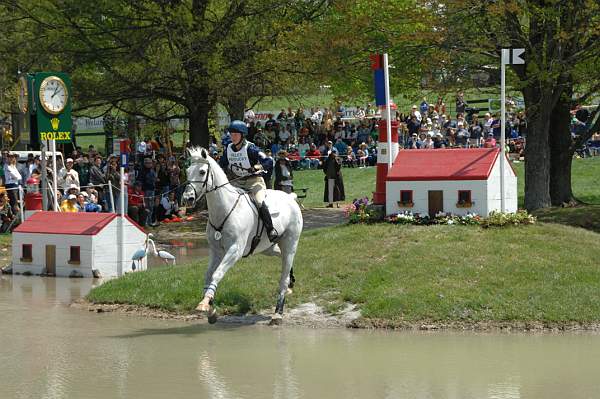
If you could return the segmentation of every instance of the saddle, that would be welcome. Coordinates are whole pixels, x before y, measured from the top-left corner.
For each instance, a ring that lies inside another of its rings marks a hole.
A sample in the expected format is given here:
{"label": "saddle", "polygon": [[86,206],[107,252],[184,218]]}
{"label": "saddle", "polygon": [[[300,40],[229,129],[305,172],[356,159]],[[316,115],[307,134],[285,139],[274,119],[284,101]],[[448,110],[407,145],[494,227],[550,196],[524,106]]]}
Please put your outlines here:
{"label": "saddle", "polygon": [[[272,215],[265,203],[264,206],[259,208],[258,205],[252,196],[248,195],[250,198],[250,202],[254,207],[256,209],[258,218],[257,223],[257,228],[256,233],[252,240],[250,250],[248,254],[244,255],[244,257],[250,256],[254,251],[259,244],[261,240],[261,238],[266,226],[265,222],[263,218],[266,217],[261,213],[265,212],[269,212],[269,219],[278,214],[278,213],[273,214]],[[273,230],[272,221],[269,228]],[[271,236],[269,234],[269,238],[272,242]]]}

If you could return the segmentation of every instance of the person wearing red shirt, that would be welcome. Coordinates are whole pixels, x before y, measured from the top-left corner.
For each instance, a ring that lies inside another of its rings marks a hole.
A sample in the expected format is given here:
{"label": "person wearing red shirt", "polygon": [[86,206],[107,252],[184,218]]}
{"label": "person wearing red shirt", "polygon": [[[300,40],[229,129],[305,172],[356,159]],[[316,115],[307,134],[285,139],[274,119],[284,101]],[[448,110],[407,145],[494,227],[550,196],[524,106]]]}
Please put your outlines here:
{"label": "person wearing red shirt", "polygon": [[310,169],[312,168],[316,168],[315,169],[319,168],[321,161],[320,163],[321,154],[319,150],[317,148],[315,144],[311,144],[309,149],[305,154],[303,165],[307,165],[305,166]]}
{"label": "person wearing red shirt", "polygon": [[144,192],[142,189],[142,184],[138,180],[133,187],[129,186],[128,191],[128,214],[130,218],[131,218],[141,226],[145,226],[146,221],[149,211],[144,204]]}
{"label": "person wearing red shirt", "polygon": [[287,158],[289,159],[292,169],[298,169],[301,159],[300,155],[297,149],[293,148],[290,152]]}
{"label": "person wearing red shirt", "polygon": [[496,147],[496,139],[494,138],[494,134],[490,132],[485,140],[484,144],[484,148],[492,148]]}

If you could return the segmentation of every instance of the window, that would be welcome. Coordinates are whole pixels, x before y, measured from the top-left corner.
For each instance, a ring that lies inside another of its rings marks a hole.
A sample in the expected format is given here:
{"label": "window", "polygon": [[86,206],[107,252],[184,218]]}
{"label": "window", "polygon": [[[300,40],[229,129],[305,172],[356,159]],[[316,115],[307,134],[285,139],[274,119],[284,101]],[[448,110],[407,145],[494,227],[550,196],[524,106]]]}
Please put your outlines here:
{"label": "window", "polygon": [[459,190],[458,193],[458,201],[457,206],[460,207],[469,207],[472,205],[471,194],[471,190]]}
{"label": "window", "polygon": [[22,255],[20,260],[24,262],[32,262],[32,244],[23,244],[22,247]]}
{"label": "window", "polygon": [[399,206],[404,207],[412,207],[413,205],[413,191],[411,190],[401,190],[400,193],[400,200],[398,203]]}
{"label": "window", "polygon": [[80,247],[78,246],[71,246],[70,249],[70,255],[69,262],[67,263],[74,264],[79,264],[80,262]]}

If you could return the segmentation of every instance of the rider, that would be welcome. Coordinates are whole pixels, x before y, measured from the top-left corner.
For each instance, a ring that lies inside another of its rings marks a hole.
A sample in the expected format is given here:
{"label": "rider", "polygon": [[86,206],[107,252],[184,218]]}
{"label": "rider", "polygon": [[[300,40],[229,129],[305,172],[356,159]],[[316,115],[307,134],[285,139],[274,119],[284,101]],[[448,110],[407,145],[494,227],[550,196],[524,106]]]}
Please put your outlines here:
{"label": "rider", "polygon": [[266,186],[262,176],[265,172],[266,166],[266,156],[257,146],[246,140],[245,136],[249,133],[246,125],[243,121],[235,120],[230,123],[228,128],[231,138],[231,142],[224,151],[223,155],[220,159],[220,165],[227,174],[231,181],[231,184],[247,191],[252,195],[256,204],[261,218],[266,228],[269,240],[272,242],[278,237],[278,233],[273,227],[271,216],[267,206],[264,200],[266,193]]}

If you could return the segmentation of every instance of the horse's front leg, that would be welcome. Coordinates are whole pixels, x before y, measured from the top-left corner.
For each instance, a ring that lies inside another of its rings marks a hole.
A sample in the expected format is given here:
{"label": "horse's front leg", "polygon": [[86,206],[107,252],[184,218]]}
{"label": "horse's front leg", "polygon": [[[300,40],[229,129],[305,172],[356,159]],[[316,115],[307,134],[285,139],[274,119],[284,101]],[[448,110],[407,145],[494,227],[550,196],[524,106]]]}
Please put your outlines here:
{"label": "horse's front leg", "polygon": [[297,242],[290,245],[284,245],[282,249],[282,267],[279,285],[279,293],[274,315],[272,317],[270,324],[274,324],[276,325],[281,324],[285,302],[285,296],[288,290],[288,286],[290,285],[290,275],[297,246]]}
{"label": "horse's front leg", "polygon": [[204,292],[204,297],[196,308],[197,311],[202,312],[210,312],[212,301],[215,295],[217,287],[219,283],[225,274],[243,255],[243,249],[234,244],[226,252],[216,268],[209,274],[211,267],[209,264],[209,270],[207,270],[206,279],[206,284]]}
{"label": "horse's front leg", "polygon": [[218,245],[209,242],[209,261],[207,269],[205,273],[205,280],[203,292],[203,299],[196,308],[196,311],[206,313],[209,321],[212,325],[217,319],[216,309],[213,306],[212,299],[206,299],[206,293],[212,281],[212,277],[214,272],[221,262],[223,258],[223,251]]}
{"label": "horse's front leg", "polygon": [[223,257],[223,251],[217,244],[213,243],[209,247],[209,262],[208,267],[205,274],[205,280],[203,294],[205,296],[210,284],[212,281],[212,277],[216,269],[222,261]]}

